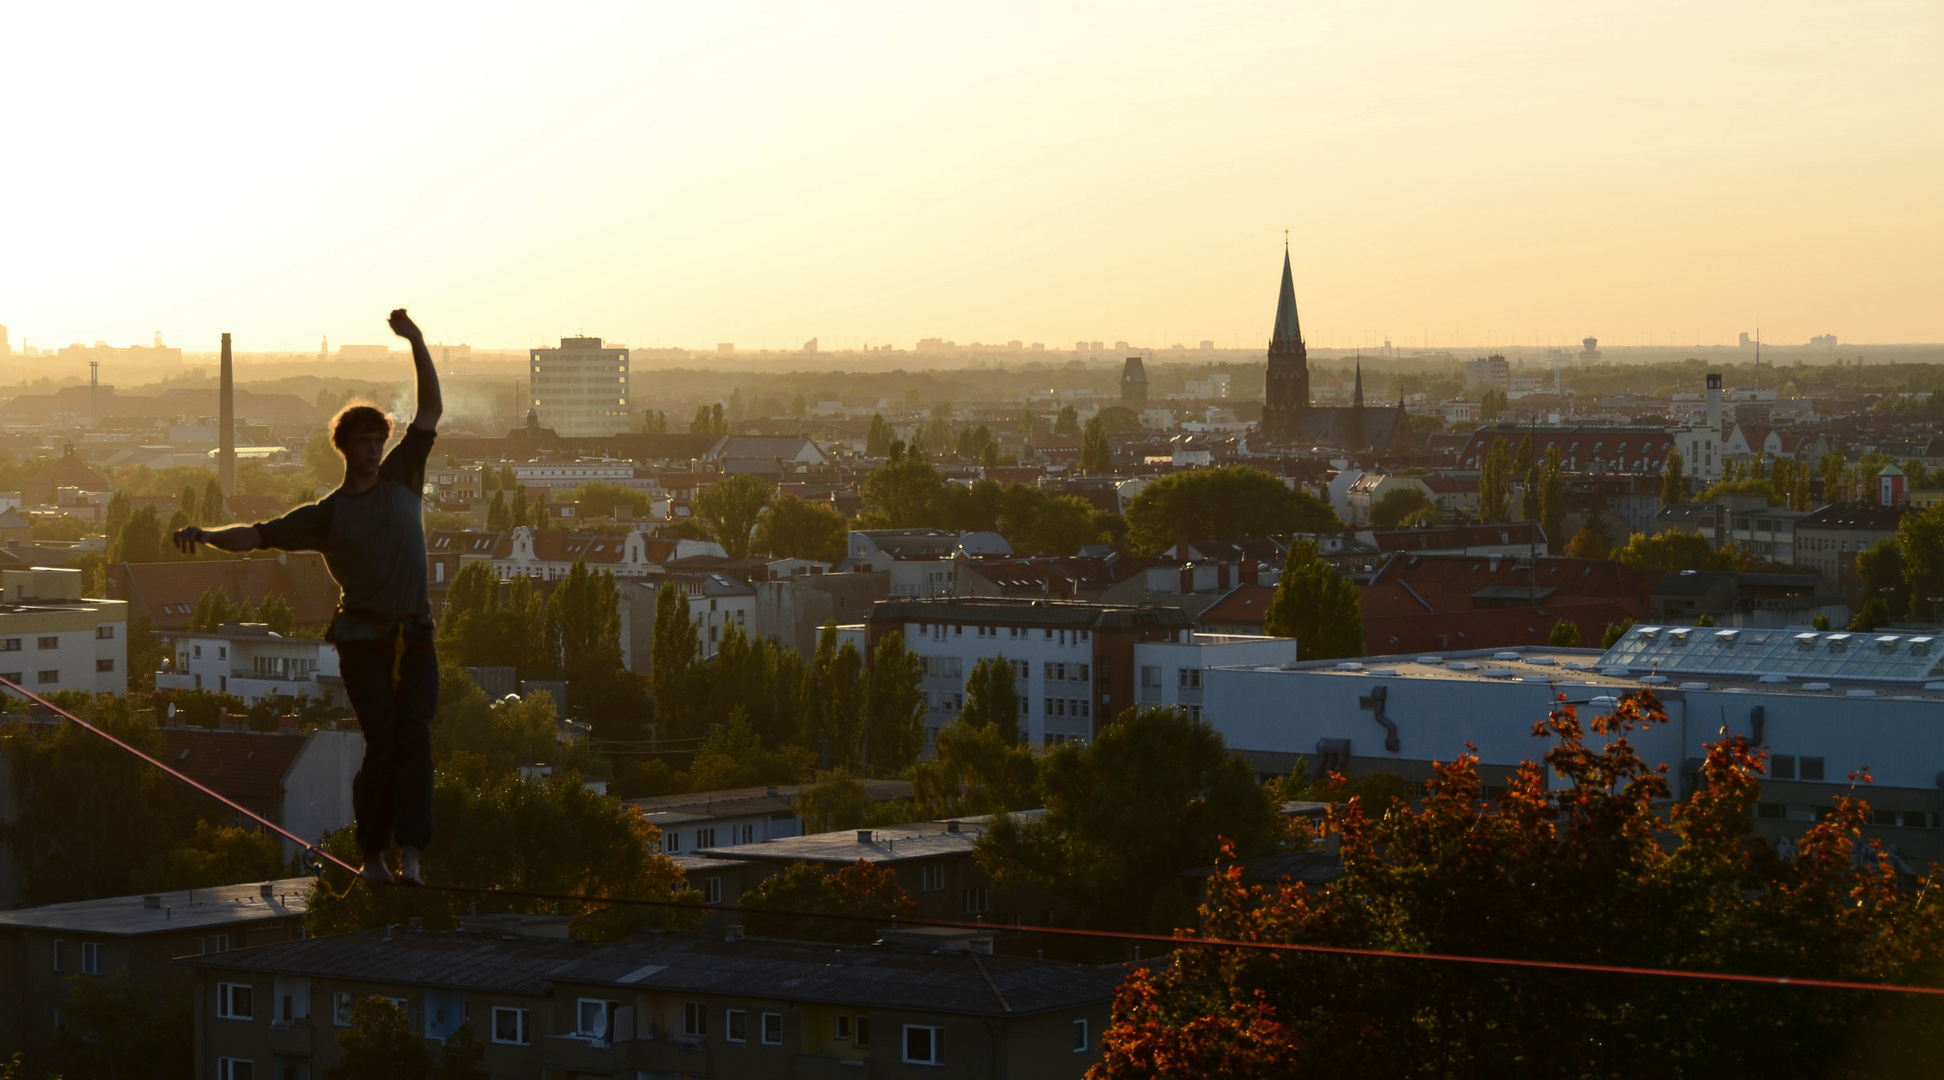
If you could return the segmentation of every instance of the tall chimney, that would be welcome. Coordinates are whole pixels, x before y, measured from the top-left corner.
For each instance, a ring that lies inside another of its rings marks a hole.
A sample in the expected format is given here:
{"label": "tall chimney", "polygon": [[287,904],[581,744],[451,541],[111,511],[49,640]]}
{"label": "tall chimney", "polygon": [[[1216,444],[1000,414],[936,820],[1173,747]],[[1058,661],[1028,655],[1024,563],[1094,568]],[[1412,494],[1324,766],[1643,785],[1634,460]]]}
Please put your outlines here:
{"label": "tall chimney", "polygon": [[1706,389],[1705,393],[1707,426],[1722,433],[1723,407],[1723,397],[1722,376],[1718,373],[1709,373],[1706,377]]}
{"label": "tall chimney", "polygon": [[223,493],[227,496],[235,494],[235,426],[232,354],[230,333],[224,332],[221,341],[219,408],[219,480]]}

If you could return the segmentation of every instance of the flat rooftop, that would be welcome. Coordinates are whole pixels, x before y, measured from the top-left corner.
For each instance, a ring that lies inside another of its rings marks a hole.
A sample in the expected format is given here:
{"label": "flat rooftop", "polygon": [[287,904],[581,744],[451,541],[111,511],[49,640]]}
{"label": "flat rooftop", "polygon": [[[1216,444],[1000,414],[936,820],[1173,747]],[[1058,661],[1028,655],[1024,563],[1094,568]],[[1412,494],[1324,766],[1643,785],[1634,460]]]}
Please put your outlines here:
{"label": "flat rooftop", "polygon": [[[299,877],[255,883],[96,899],[0,912],[0,929],[36,930],[125,937],[229,927],[248,922],[303,916],[314,879]],[[269,885],[270,897],[260,895],[264,884]],[[156,898],[155,907],[148,906],[148,895]]]}
{"label": "flat rooftop", "polygon": [[[1575,700],[1581,696],[1572,687],[1591,689],[1594,697],[1645,688],[1666,691],[1715,691],[1797,695],[1822,698],[1883,697],[1901,700],[1944,702],[1944,678],[1926,683],[1857,673],[1837,676],[1769,671],[1684,671],[1679,667],[1661,667],[1639,662],[1613,663],[1624,641],[1611,650],[1534,647],[1446,651],[1437,654],[1372,656],[1349,660],[1325,660],[1273,666],[1238,665],[1217,669],[1270,672],[1297,672],[1367,678],[1372,676],[1451,681],[1544,683],[1557,686]],[[1741,634],[1791,639],[1795,630],[1740,630]],[[1692,635],[1713,635],[1715,628],[1675,627]],[[1879,635],[1851,634],[1851,639],[1871,639]]]}

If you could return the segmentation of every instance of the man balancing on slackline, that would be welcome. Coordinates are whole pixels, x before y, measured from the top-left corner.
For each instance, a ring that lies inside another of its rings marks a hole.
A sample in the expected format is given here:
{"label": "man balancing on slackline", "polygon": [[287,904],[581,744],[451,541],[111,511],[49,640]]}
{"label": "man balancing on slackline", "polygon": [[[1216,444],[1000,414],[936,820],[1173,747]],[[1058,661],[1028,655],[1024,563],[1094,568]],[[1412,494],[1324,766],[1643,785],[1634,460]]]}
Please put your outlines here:
{"label": "man balancing on slackline", "polygon": [[[198,542],[236,553],[266,548],[320,552],[341,591],[340,605],[326,636],[339,650],[342,680],[366,740],[363,764],[352,785],[357,838],[364,856],[362,875],[369,885],[422,885],[419,855],[433,838],[430,724],[437,705],[438,672],[428,600],[421,495],[426,464],[442,409],[437,373],[421,332],[402,308],[390,313],[391,330],[410,342],[417,378],[417,411],[398,446],[385,455],[392,422],[372,404],[347,404],[331,422],[331,439],[346,465],[343,482],[332,494],[272,521],[214,529],[185,528],[173,534],[176,547],[192,554]],[[397,876],[386,865],[386,851],[395,838],[403,852]]]}

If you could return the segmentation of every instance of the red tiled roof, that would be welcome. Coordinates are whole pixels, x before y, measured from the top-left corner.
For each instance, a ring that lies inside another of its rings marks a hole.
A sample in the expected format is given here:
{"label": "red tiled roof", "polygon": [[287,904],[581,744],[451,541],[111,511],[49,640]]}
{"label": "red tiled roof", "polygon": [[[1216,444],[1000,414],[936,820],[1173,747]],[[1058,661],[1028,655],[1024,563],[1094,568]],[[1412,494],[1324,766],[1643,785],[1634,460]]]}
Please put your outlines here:
{"label": "red tiled roof", "polygon": [[1270,585],[1242,585],[1235,588],[1202,613],[1200,620],[1203,626],[1241,626],[1260,627],[1276,589]]}
{"label": "red tiled roof", "polygon": [[[1536,583],[1524,557],[1434,554],[1414,555],[1406,553],[1392,557],[1380,568],[1365,591],[1367,597],[1375,587],[1403,583],[1435,611],[1469,610],[1472,594],[1492,586],[1529,587]],[[1634,605],[1645,613],[1648,595],[1666,572],[1632,569],[1616,561],[1545,556],[1538,559],[1537,589],[1547,591],[1541,606],[1587,599],[1599,599]]]}
{"label": "red tiled roof", "polygon": [[23,500],[30,504],[53,503],[56,488],[75,487],[87,491],[105,491],[111,488],[112,484],[84,462],[80,457],[72,454],[65,454],[27,480],[23,485]]}
{"label": "red tiled roof", "polygon": [[1378,530],[1372,534],[1380,551],[1438,550],[1468,547],[1531,543],[1546,540],[1535,522],[1510,522],[1508,523],[1459,526],[1437,528]]}
{"label": "red tiled roof", "polygon": [[175,562],[107,565],[106,574],[108,598],[128,601],[132,618],[149,617],[157,630],[187,631],[196,603],[209,588],[223,592],[233,601],[247,600],[257,605],[270,595],[281,595],[289,602],[299,625],[320,626],[329,622],[336,609],[340,592],[320,555],[313,553],[290,553],[277,558],[246,559],[213,557]]}
{"label": "red tiled roof", "polygon": [[162,728],[166,751],[163,759],[168,765],[223,795],[243,803],[279,803],[284,794],[283,779],[307,742],[302,735],[229,731],[179,727]]}

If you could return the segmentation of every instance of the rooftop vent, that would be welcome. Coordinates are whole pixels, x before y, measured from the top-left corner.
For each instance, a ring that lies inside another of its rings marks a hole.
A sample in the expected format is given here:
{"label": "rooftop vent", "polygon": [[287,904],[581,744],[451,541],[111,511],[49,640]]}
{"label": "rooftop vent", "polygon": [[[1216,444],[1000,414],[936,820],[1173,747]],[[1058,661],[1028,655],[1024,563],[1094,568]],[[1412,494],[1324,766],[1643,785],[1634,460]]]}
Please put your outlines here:
{"label": "rooftop vent", "polygon": [[857,832],[857,842],[861,844],[870,844],[873,840],[873,831],[869,829],[859,829]]}

